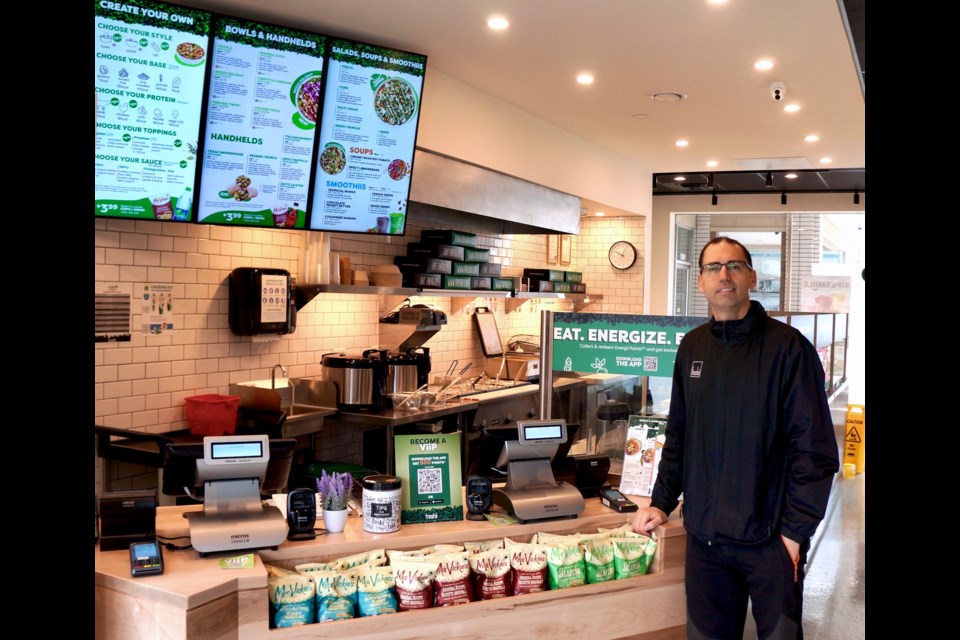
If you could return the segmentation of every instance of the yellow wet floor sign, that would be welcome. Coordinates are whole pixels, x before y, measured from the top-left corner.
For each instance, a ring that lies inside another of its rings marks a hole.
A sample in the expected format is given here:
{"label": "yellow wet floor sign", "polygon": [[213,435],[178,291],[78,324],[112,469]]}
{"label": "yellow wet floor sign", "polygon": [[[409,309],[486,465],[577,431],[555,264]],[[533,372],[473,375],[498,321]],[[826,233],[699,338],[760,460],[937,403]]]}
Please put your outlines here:
{"label": "yellow wet floor sign", "polygon": [[845,446],[843,464],[850,463],[855,464],[857,473],[865,473],[865,407],[861,405],[849,405],[846,416],[845,439]]}

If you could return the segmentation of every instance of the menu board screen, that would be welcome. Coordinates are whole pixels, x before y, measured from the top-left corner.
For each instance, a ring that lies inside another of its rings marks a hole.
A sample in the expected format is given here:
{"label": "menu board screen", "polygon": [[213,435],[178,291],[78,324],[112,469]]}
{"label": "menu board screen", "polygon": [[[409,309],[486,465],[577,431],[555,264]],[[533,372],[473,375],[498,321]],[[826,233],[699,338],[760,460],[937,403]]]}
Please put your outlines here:
{"label": "menu board screen", "polygon": [[318,163],[312,196],[310,228],[314,230],[402,235],[405,228],[405,217],[421,103],[422,88],[426,64],[426,56],[349,41],[331,39],[318,149]]}
{"label": "menu board screen", "polygon": [[188,221],[192,219],[192,202],[211,14],[183,7],[145,0],[125,0],[121,2],[95,1],[95,80],[96,102],[95,169],[95,216],[102,217]]}
{"label": "menu board screen", "polygon": [[204,147],[197,220],[204,223],[305,229],[315,135],[319,116],[325,38],[320,35],[228,17],[218,17],[214,20],[212,63],[205,118]]}

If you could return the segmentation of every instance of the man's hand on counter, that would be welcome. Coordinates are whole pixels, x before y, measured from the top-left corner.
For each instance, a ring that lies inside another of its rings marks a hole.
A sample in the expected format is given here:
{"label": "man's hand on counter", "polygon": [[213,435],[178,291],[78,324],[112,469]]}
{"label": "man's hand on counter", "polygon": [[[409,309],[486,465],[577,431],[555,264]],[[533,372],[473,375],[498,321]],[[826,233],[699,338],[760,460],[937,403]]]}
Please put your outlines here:
{"label": "man's hand on counter", "polygon": [[662,511],[655,507],[650,506],[640,508],[635,515],[632,527],[634,532],[648,535],[659,525],[667,521],[667,515]]}

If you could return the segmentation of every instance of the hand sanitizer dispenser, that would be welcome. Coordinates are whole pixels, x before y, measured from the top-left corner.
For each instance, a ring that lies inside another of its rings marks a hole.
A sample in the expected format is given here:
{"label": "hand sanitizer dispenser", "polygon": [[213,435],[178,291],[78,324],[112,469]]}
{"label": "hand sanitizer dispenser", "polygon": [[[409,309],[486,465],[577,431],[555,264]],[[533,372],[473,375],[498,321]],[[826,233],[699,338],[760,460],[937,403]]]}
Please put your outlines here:
{"label": "hand sanitizer dispenser", "polygon": [[291,287],[291,275],[286,269],[242,267],[233,270],[229,277],[229,323],[231,331],[238,336],[275,335],[284,335],[294,332],[296,323],[296,309],[294,297]]}

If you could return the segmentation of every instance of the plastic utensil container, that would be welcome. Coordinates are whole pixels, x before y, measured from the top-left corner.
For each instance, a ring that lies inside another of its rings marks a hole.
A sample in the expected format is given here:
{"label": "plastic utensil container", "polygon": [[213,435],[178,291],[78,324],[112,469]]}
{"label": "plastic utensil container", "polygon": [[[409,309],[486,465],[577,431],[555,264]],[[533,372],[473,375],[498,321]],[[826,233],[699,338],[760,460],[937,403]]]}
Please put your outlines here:
{"label": "plastic utensil container", "polygon": [[389,475],[373,475],[364,477],[361,481],[362,494],[363,530],[375,533],[388,533],[397,531],[400,527],[402,479],[398,477]]}
{"label": "plastic utensil container", "polygon": [[189,426],[190,432],[195,435],[211,436],[216,435],[229,435],[235,433],[240,397],[214,394],[185,397],[186,415]]}

